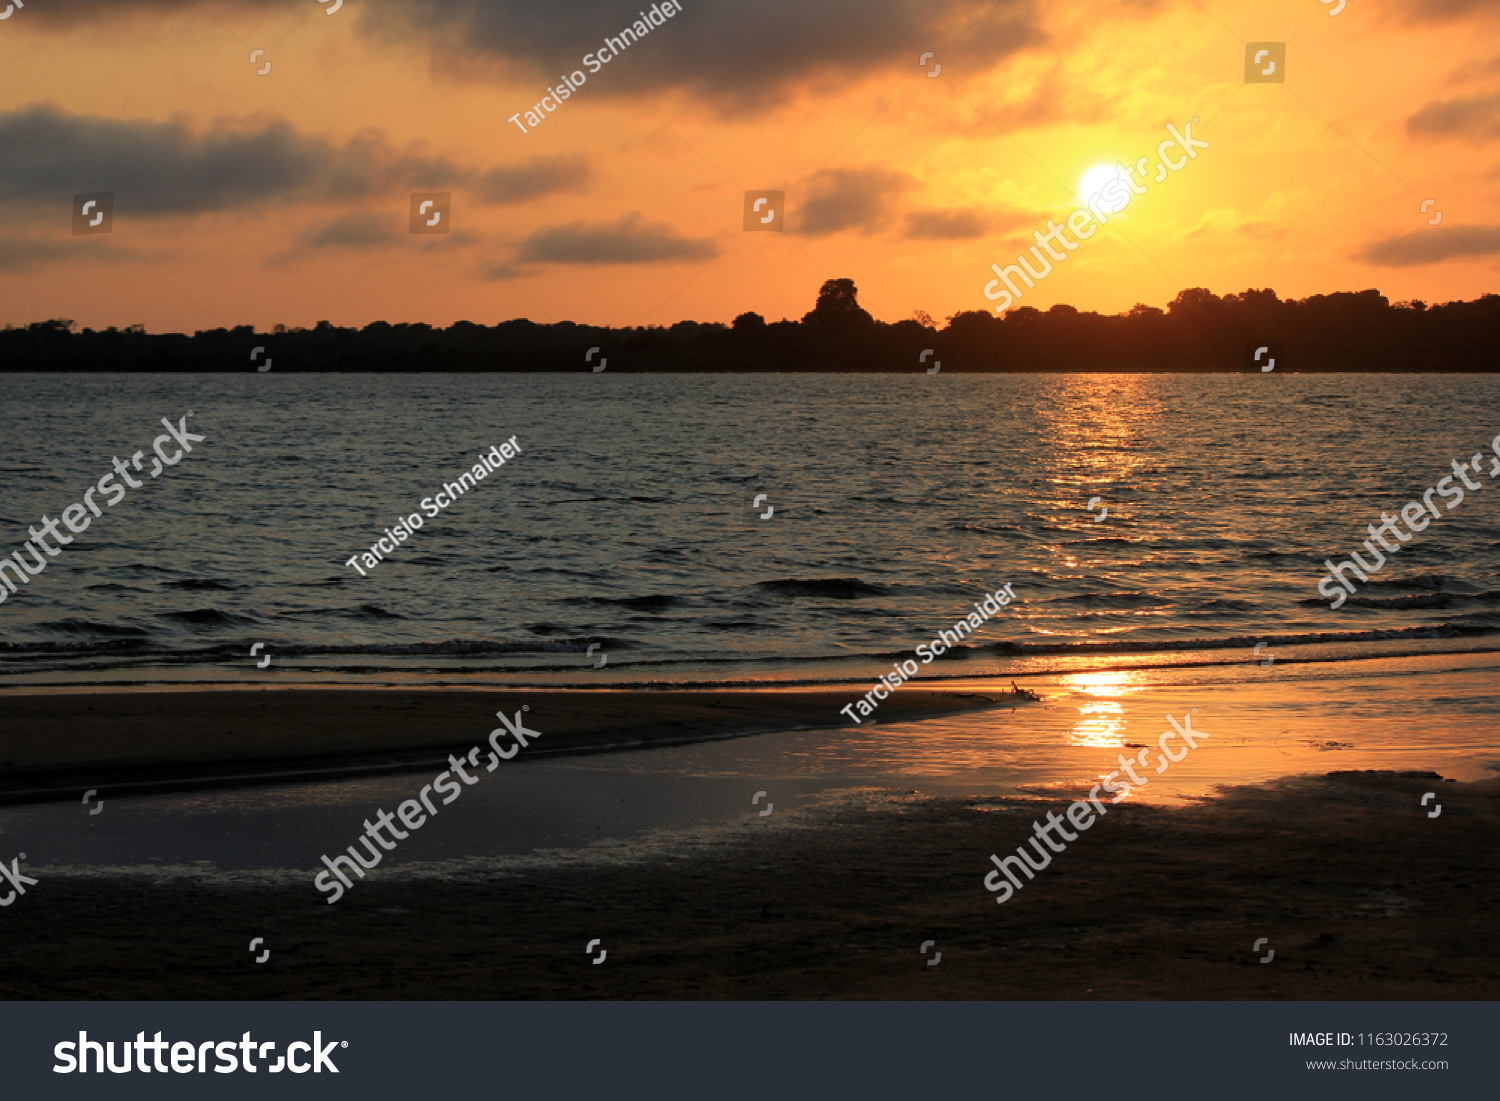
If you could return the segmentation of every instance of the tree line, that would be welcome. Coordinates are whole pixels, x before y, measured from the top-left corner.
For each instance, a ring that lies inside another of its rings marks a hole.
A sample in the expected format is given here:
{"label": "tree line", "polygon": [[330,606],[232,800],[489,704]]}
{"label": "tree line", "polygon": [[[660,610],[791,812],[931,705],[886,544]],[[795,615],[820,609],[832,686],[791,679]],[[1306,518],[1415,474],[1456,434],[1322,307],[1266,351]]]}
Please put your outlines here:
{"label": "tree line", "polygon": [[1373,289],[1282,301],[1270,288],[1219,297],[1202,288],[1185,289],[1164,309],[1138,304],[1126,313],[1105,315],[1060,304],[1043,311],[1029,306],[1008,310],[1002,318],[982,309],[955,313],[941,328],[920,310],[895,324],[878,321],[859,305],[852,279],[830,279],[822,285],[814,308],[800,319],[770,322],[750,311],[728,324],[682,321],[673,325],[617,328],[515,319],[488,326],[461,320],[446,328],[378,321],[357,329],[318,322],[315,326],[258,333],[250,325],[180,334],[149,334],[139,325],[95,331],[63,318],[0,329],[0,369],[11,371],[254,371],[269,358],[277,372],[589,371],[603,358],[609,372],[919,372],[941,362],[941,372],[1254,371],[1274,357],[1277,371],[1427,371],[1482,372],[1500,369],[1500,294],[1430,306],[1421,300],[1393,303]]}

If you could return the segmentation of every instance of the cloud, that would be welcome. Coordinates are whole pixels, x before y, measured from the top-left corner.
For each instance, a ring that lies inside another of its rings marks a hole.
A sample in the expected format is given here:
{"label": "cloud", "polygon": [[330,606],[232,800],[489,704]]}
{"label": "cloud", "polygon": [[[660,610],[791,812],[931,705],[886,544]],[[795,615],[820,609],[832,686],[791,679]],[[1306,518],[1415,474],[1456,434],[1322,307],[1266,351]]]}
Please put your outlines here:
{"label": "cloud", "polygon": [[372,212],[354,212],[343,215],[325,223],[311,227],[304,237],[308,245],[315,248],[331,247],[364,250],[390,246],[399,240],[399,220],[395,215]]}
{"label": "cloud", "polygon": [[1407,119],[1407,134],[1414,138],[1428,138],[1465,137],[1481,140],[1500,136],[1500,93],[1428,103]]}
{"label": "cloud", "polygon": [[[561,74],[582,71],[590,83],[578,94],[602,98],[666,90],[687,91],[728,114],[761,111],[812,87],[854,83],[884,72],[912,70],[917,42],[962,43],[966,56],[982,60],[981,71],[1044,41],[1036,10],[1039,0],[821,0],[762,0],[754,5],[707,5],[693,2],[595,72],[581,60],[637,20],[637,9],[606,0],[581,0],[547,7],[544,15],[528,0],[362,0],[339,13],[345,26],[405,51],[414,43],[426,44],[434,70],[449,76],[557,83]],[[48,25],[62,31],[119,20],[198,12],[195,0],[112,0],[106,7],[89,0],[47,0]],[[312,0],[234,0],[241,12],[272,14],[305,11]]]}
{"label": "cloud", "polygon": [[58,258],[66,254],[66,246],[59,240],[46,238],[0,237],[0,270],[10,271],[28,269],[43,261]]}
{"label": "cloud", "polygon": [[520,262],[541,262],[571,264],[637,264],[709,259],[719,254],[712,240],[685,238],[669,225],[645,222],[640,211],[633,211],[611,224],[588,225],[581,221],[533,232],[522,245],[515,259]]}
{"label": "cloud", "polygon": [[1500,225],[1474,225],[1424,229],[1372,242],[1355,254],[1355,259],[1370,263],[1398,267],[1422,266],[1452,259],[1476,259],[1500,253]]}
{"label": "cloud", "polygon": [[0,115],[0,200],[34,200],[98,190],[116,192],[118,214],[196,213],[236,206],[311,187],[335,159],[326,143],[300,138],[288,123],[275,121],[244,129],[220,127],[195,136],[181,119],[170,122],[128,121],[68,115],[49,105],[38,105]]}
{"label": "cloud", "polygon": [[905,216],[905,226],[902,236],[907,239],[948,240],[972,239],[982,237],[989,228],[990,219],[978,210],[915,211]]}
{"label": "cloud", "polygon": [[356,211],[309,225],[299,235],[290,248],[266,261],[269,266],[279,265],[326,250],[344,250],[358,252],[371,252],[389,249],[401,240],[401,221],[398,215],[378,212]]}
{"label": "cloud", "polygon": [[161,122],[72,115],[43,103],[0,114],[0,202],[50,202],[82,192],[114,191],[118,216],[193,215],[291,202],[340,203],[413,191],[475,189],[483,202],[517,204],[557,192],[586,188],[594,178],[586,158],[561,156],[486,169],[454,161],[422,141],[393,146],[379,129],[366,129],[341,146],[300,132],[283,120],[219,121],[199,131],[182,118]]}
{"label": "cloud", "polygon": [[[33,269],[43,262],[102,262],[123,263],[136,261],[138,256],[114,244],[107,235],[75,237],[54,237],[0,236],[0,271],[17,271]],[[64,211],[60,220],[63,234],[67,232],[67,215]],[[153,259],[162,259],[160,253],[151,255]]]}
{"label": "cloud", "polygon": [[1435,24],[1445,23],[1480,13],[1489,14],[1494,10],[1493,0],[1405,0],[1401,6],[1404,10],[1405,21],[1410,24],[1422,23]]}
{"label": "cloud", "polygon": [[805,198],[793,204],[797,231],[810,236],[824,236],[856,228],[867,235],[881,229],[889,219],[893,202],[914,181],[905,174],[874,167],[852,170],[823,170],[811,177],[805,186]]}
{"label": "cloud", "polygon": [[399,149],[388,147],[379,131],[367,131],[342,148],[302,134],[284,120],[237,122],[220,120],[198,133],[183,117],[164,122],[71,115],[43,103],[0,115],[0,201],[32,201],[97,190],[114,191],[119,214],[159,215],[196,214],[239,208],[292,197],[343,200],[399,190],[447,186],[475,178],[477,170],[426,156],[421,142]]}
{"label": "cloud", "polygon": [[914,68],[913,42],[963,42],[966,53],[995,65],[1019,50],[1041,42],[1031,0],[826,0],[812,5],[802,0],[762,0],[754,5],[689,5],[594,74],[580,61],[635,20],[635,11],[608,0],[579,0],[550,8],[544,20],[526,0],[482,4],[432,0],[380,0],[369,5],[371,30],[400,42],[424,37],[431,43],[436,61],[457,69],[481,69],[492,63],[555,83],[556,75],[581,68],[590,79],[609,71],[609,78],[576,94],[608,95],[669,89],[690,91],[729,112],[759,111],[813,82],[841,84],[870,78],[876,71]]}
{"label": "cloud", "polygon": [[[34,23],[48,25],[64,30],[73,30],[111,20],[142,17],[155,18],[186,12],[203,12],[196,0],[113,0],[107,5],[101,5],[95,0],[47,0],[47,3],[28,3],[24,10],[28,18],[27,25]],[[243,11],[272,13],[281,12],[293,13],[306,11],[306,4],[301,0],[236,0],[235,6]]]}
{"label": "cloud", "polygon": [[374,194],[394,190],[431,190],[470,186],[480,173],[474,166],[453,163],[445,154],[431,155],[429,142],[417,141],[398,147],[388,143],[383,132],[377,129],[365,129],[338,151],[339,162],[334,172],[333,193],[338,196]]}
{"label": "cloud", "polygon": [[[337,19],[340,32],[354,31],[405,52],[414,44],[426,45],[434,72],[473,79],[557,83],[561,74],[582,71],[589,82],[579,94],[601,99],[657,91],[684,91],[729,115],[761,112],[802,92],[852,84],[884,73],[912,71],[919,43],[961,43],[973,75],[1002,64],[1014,54],[1045,43],[1037,10],[1042,0],[761,0],[756,5],[712,5],[693,2],[593,73],[583,59],[637,20],[636,9],[607,0],[578,0],[540,10],[529,0],[361,0],[345,4]],[[26,9],[27,25],[63,33],[89,29],[102,33],[124,21],[142,22],[180,14],[201,22],[203,13],[197,0],[46,0]],[[308,0],[229,0],[221,5],[253,17],[325,11]]]}
{"label": "cloud", "polygon": [[550,157],[539,157],[515,166],[496,166],[476,181],[478,196],[482,202],[493,204],[516,204],[559,193],[588,191],[596,176],[587,157],[580,155],[561,155]]}
{"label": "cloud", "polygon": [[485,265],[480,272],[480,278],[487,280],[505,280],[509,281],[534,277],[539,273],[534,269],[526,269],[504,262],[496,262]]}
{"label": "cloud", "polygon": [[1445,83],[1451,86],[1473,80],[1489,78],[1500,72],[1500,56],[1481,60],[1470,61],[1459,66],[1450,73]]}

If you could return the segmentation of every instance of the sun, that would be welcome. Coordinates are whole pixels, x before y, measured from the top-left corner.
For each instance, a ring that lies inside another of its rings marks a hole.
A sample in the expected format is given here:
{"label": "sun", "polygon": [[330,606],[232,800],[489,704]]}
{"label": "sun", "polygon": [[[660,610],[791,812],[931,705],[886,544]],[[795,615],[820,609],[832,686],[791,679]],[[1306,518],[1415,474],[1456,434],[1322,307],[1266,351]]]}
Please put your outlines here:
{"label": "sun", "polygon": [[[1120,187],[1111,189],[1110,196],[1098,198],[1096,202],[1097,208],[1107,214],[1115,213],[1123,209],[1129,203],[1130,193],[1126,187],[1123,176],[1116,167],[1109,165],[1098,165],[1086,171],[1080,181],[1079,194],[1085,205],[1089,205],[1102,190],[1113,181],[1120,180]],[[1123,196],[1119,195],[1120,190],[1124,192]]]}

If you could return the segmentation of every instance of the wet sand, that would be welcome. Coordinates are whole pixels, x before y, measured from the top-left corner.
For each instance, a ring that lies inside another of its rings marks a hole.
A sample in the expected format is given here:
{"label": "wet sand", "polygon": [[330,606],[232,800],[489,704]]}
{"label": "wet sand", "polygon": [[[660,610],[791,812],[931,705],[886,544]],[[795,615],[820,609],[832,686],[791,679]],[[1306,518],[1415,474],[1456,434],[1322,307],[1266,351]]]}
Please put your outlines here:
{"label": "wet sand", "polygon": [[[676,850],[639,862],[572,862],[499,876],[451,871],[442,878],[371,877],[331,907],[306,884],[219,886],[138,876],[46,877],[8,908],[0,993],[9,998],[423,998],[1490,999],[1500,994],[1500,781],[1458,784],[1427,773],[1332,773],[1235,788],[1187,806],[1117,805],[1003,906],[982,885],[992,851],[1005,855],[1031,834],[1031,822],[1079,793],[1056,791],[1044,799],[936,798],[884,790],[688,838]],[[246,945],[262,936],[273,957],[259,966]],[[599,937],[608,956],[592,965],[584,945]]]}
{"label": "wet sand", "polygon": [[[526,707],[524,725],[544,735],[526,748],[527,756],[676,744],[774,731],[852,725],[839,710],[859,695],[857,689],[621,690],[491,690],[447,687],[404,689],[324,689],[75,691],[61,690],[0,694],[6,721],[0,732],[0,804],[77,797],[78,789],[107,787],[117,792],[173,790],[205,785],[311,776],[334,777],[425,766],[486,743],[501,710],[511,717]],[[914,688],[894,693],[879,706],[879,719],[916,719],[995,707],[997,694],[954,689],[936,691]]]}

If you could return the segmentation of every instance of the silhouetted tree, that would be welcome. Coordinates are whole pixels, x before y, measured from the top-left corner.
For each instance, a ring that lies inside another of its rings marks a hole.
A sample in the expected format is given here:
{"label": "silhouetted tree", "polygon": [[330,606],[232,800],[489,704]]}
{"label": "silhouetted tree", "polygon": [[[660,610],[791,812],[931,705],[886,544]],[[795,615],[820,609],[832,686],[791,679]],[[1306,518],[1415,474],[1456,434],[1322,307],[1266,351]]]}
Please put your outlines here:
{"label": "silhouetted tree", "polygon": [[311,330],[279,324],[268,334],[247,325],[182,334],[147,334],[140,324],[97,332],[64,317],[0,328],[0,371],[253,371],[250,349],[263,344],[275,358],[277,372],[519,371],[585,371],[588,348],[604,348],[611,374],[635,371],[923,371],[933,348],[946,374],[979,371],[1235,371],[1243,369],[1246,350],[1272,338],[1282,342],[1284,360],[1277,371],[1500,371],[1500,295],[1432,305],[1420,300],[1392,304],[1374,289],[1283,301],[1268,287],[1218,297],[1203,288],[1188,288],[1164,310],[1140,303],[1113,317],[1059,303],[1044,312],[1026,305],[998,315],[983,309],[956,312],[939,331],[921,311],[892,325],[876,321],[859,304],[853,279],[824,281],[813,309],[799,321],[768,322],[756,312],[741,313],[730,327],[718,322],[608,328],[565,321],[542,325],[520,317],[488,326],[463,319],[443,330],[427,324],[375,321],[358,330],[320,321]]}
{"label": "silhouetted tree", "polygon": [[803,317],[802,323],[841,329],[848,329],[873,325],[874,318],[858,304],[856,286],[851,278],[825,280],[819,291],[814,309]]}

